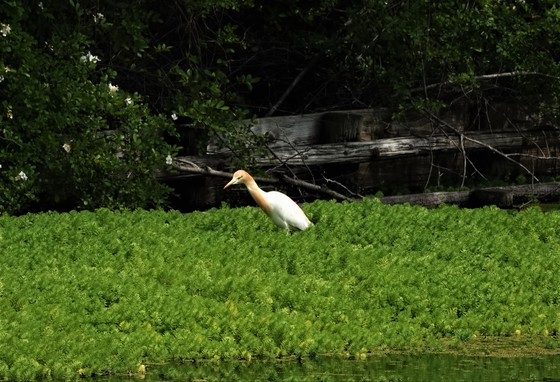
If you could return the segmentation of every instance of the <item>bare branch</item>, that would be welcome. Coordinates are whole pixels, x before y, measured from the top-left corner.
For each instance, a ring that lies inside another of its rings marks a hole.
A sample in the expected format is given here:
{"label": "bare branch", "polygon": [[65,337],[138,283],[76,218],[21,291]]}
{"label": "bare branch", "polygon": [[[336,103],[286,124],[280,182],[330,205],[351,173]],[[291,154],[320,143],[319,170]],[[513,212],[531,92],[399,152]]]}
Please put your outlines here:
{"label": "bare branch", "polygon": [[521,163],[513,159],[512,159],[511,155],[504,153],[497,149],[492,146],[480,141],[469,137],[460,131],[450,124],[443,120],[437,116],[432,112],[424,108],[424,113],[434,120],[439,122],[439,124],[443,125],[451,130],[456,134],[460,136],[461,140],[466,140],[476,144],[484,147],[488,149],[494,153],[517,165],[526,171],[531,177],[535,181],[539,182],[539,180],[534,174],[534,173]]}
{"label": "bare branch", "polygon": [[461,179],[462,179],[460,188],[464,188],[465,182],[467,176],[466,171],[467,173],[467,154],[464,145],[464,137],[462,134],[460,137],[460,144],[459,142],[460,147],[460,151],[463,157],[463,166]]}
{"label": "bare branch", "polygon": [[323,179],[328,183],[333,183],[342,188],[349,194],[357,198],[363,198],[363,195],[361,195],[352,191],[347,187],[343,184],[335,180],[325,177],[323,173]]}
{"label": "bare branch", "polygon": [[231,178],[233,174],[226,172],[215,170],[208,166],[202,167],[195,163],[191,161],[179,158],[173,160],[174,168],[182,172],[193,174],[213,176],[216,177]]}
{"label": "bare branch", "polygon": [[300,180],[294,179],[282,174],[280,179],[284,182],[295,186],[300,187],[319,193],[332,197],[338,200],[348,201],[352,201],[355,199],[350,198],[335,191],[326,187],[323,187],[313,184]]}
{"label": "bare branch", "polygon": [[304,76],[315,64],[320,56],[315,56],[306,66],[296,77],[285,91],[280,98],[267,113],[266,116],[267,117],[271,116],[284,101],[293,90],[295,87]]}
{"label": "bare branch", "polygon": [[274,173],[277,168],[282,167],[286,168],[292,175],[293,178],[297,178],[295,174],[292,170],[287,163],[290,160],[295,157],[298,157],[302,160],[303,164],[313,179],[313,183],[315,183],[315,180],[313,172],[306,163],[305,158],[305,153],[310,147],[305,147],[305,151],[301,152],[293,143],[288,137],[284,129],[277,125],[277,126],[282,132],[286,138],[281,140],[279,138],[276,142],[281,141],[286,143],[294,150],[294,154],[283,161],[270,147],[269,145],[265,143],[266,147],[278,161],[280,164],[266,171],[270,173]]}
{"label": "bare branch", "polygon": [[[557,80],[560,80],[559,77],[543,73],[532,71],[515,71],[511,72],[498,73],[482,75],[474,77],[477,80],[489,80],[493,79],[513,77],[522,76],[538,76],[550,78]],[[423,92],[435,88],[448,86],[457,84],[458,83],[452,80],[431,84],[416,88],[411,89],[411,93]]]}
{"label": "bare branch", "polygon": [[[275,184],[284,183],[299,187],[318,193],[332,197],[338,200],[349,201],[355,200],[328,188],[315,185],[304,181],[291,178],[283,174],[280,174],[280,179],[274,179],[258,177],[254,177],[257,182],[265,184]],[[232,178],[232,173],[215,170],[207,166],[202,167],[191,161],[180,159],[176,159],[174,162],[174,167],[178,170],[182,172],[193,174],[226,178]]]}

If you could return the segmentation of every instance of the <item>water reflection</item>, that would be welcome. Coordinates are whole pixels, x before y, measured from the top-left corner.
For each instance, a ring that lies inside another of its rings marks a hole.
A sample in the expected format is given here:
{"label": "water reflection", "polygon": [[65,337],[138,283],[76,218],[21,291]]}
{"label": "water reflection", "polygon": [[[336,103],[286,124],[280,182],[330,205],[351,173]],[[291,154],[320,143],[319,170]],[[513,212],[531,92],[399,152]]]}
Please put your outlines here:
{"label": "water reflection", "polygon": [[258,361],[248,362],[201,362],[181,364],[171,364],[160,366],[152,366],[148,368],[147,381],[171,380],[192,381],[352,381],[437,381],[476,382],[527,381],[560,382],[560,356],[527,357],[519,358],[473,357],[428,354],[424,355],[392,355],[387,355],[371,357],[364,361],[348,360],[330,357],[319,358],[314,360],[271,362]]}

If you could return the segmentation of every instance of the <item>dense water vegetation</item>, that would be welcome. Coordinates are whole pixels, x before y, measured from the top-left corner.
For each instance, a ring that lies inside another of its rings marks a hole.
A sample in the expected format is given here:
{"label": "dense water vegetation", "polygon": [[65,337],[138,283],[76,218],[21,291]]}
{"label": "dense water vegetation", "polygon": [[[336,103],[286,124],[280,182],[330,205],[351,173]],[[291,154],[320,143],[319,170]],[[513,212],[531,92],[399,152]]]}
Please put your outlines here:
{"label": "dense water vegetation", "polygon": [[517,338],[531,344],[531,352],[559,353],[560,287],[560,211],[543,212],[535,208],[515,213],[494,208],[467,210],[449,206],[433,209],[411,206],[387,206],[370,199],[353,204],[319,201],[302,206],[316,224],[312,229],[288,235],[274,226],[259,209],[251,207],[190,213],[155,211],[114,212],[110,211],[32,214],[19,217],[0,215],[0,378],[27,380],[38,377],[73,378],[110,373],[134,373],[159,362],[223,361],[332,356],[363,359],[372,353],[464,350],[484,339]]}

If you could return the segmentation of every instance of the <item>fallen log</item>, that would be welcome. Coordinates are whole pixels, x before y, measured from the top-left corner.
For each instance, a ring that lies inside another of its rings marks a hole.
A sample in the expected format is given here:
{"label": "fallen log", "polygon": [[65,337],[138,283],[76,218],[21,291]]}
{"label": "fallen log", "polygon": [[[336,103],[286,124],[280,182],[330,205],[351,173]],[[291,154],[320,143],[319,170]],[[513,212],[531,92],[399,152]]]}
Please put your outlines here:
{"label": "fallen log", "polygon": [[[515,130],[495,132],[470,132],[463,137],[456,135],[445,135],[441,134],[421,137],[410,136],[384,139],[362,142],[348,142],[312,145],[313,146],[281,146],[275,145],[270,147],[275,157],[262,157],[256,159],[257,164],[263,166],[274,166],[280,163],[290,166],[309,166],[333,163],[341,164],[360,163],[365,163],[377,158],[388,158],[413,156],[427,154],[438,151],[455,151],[492,148],[503,151],[520,150],[527,147],[544,148],[560,144],[560,130],[550,130],[528,131],[521,133]],[[227,157],[228,153],[220,153],[218,157],[223,158]],[[547,155],[543,149],[543,156]]]}
{"label": "fallen log", "polygon": [[480,207],[488,205],[494,205],[501,208],[509,208],[513,207],[514,203],[513,192],[511,189],[505,189],[501,188],[499,189],[480,189],[474,190],[469,193],[469,198],[467,204],[468,207]]}
{"label": "fallen log", "polygon": [[456,192],[441,192],[425,193],[401,195],[389,196],[380,198],[381,203],[393,205],[402,204],[418,205],[428,207],[432,207],[444,204],[460,204],[465,203],[468,199],[469,191],[458,191]]}
{"label": "fallen log", "polygon": [[440,192],[415,194],[381,197],[380,201],[385,204],[406,204],[419,205],[429,207],[437,206],[443,204],[454,204],[472,207],[479,207],[483,205],[496,205],[502,208],[510,208],[514,206],[514,203],[524,203],[528,200],[534,199],[541,201],[560,197],[560,182],[551,182],[547,183],[542,183],[503,187],[493,187],[485,188],[469,191],[445,192]]}
{"label": "fallen log", "polygon": [[[516,203],[522,203],[532,199],[540,201],[560,197],[560,182],[551,182],[503,187],[490,187],[467,191],[442,192],[422,193],[381,197],[380,201],[385,204],[408,204],[432,207],[444,204],[452,204],[471,207],[479,207],[485,205],[495,205],[501,208],[511,208]],[[303,188],[316,194],[340,200],[352,201],[358,199],[346,196],[326,187],[291,178],[279,173],[277,178],[268,178],[258,177],[254,178],[260,183],[276,185],[282,183]],[[231,178],[231,173],[212,169],[185,159],[177,158],[174,167],[182,174],[216,177],[227,179]]]}

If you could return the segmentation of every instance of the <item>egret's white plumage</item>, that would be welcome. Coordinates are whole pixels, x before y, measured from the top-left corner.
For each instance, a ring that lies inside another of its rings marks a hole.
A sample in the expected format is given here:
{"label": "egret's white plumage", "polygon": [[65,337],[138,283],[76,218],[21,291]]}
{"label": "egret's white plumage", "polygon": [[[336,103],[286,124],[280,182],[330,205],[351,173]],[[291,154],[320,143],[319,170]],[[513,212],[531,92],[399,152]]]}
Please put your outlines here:
{"label": "egret's white plumage", "polygon": [[224,189],[235,184],[243,184],[256,202],[262,209],[272,220],[276,225],[284,229],[295,229],[304,230],[313,225],[301,209],[291,198],[284,194],[277,191],[266,192],[261,189],[250,174],[243,170],[238,170],[233,174],[233,178],[225,185]]}

